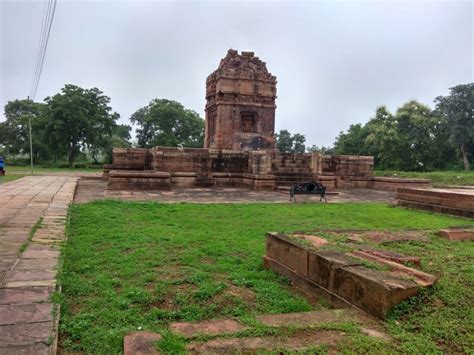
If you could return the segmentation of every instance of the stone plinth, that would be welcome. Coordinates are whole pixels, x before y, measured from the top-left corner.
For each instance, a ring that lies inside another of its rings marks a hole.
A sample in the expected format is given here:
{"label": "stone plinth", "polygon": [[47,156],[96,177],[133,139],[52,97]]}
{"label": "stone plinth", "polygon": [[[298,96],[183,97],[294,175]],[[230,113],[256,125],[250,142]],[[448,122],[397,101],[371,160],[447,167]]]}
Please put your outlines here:
{"label": "stone plinth", "polygon": [[433,212],[456,215],[465,217],[474,218],[474,189],[439,189],[435,188],[427,189],[403,188],[399,188],[396,196],[399,206],[425,210]]}
{"label": "stone plinth", "polygon": [[139,171],[137,170],[110,170],[107,189],[112,190],[156,190],[171,189],[171,174],[167,172],[160,172],[152,170]]}

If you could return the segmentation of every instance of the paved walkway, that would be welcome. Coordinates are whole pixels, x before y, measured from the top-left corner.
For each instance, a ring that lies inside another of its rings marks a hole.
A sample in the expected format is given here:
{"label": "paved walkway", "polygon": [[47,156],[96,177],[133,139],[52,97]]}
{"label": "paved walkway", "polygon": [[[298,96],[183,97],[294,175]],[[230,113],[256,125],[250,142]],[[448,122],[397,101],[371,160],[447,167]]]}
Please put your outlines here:
{"label": "paved walkway", "polygon": [[0,185],[0,354],[43,354],[55,352],[57,323],[54,317],[53,305],[49,299],[56,286],[56,269],[59,255],[58,244],[65,238],[64,231],[68,206],[73,198],[78,177],[50,176],[23,177],[24,178]]}
{"label": "paved walkway", "polygon": [[[177,188],[165,191],[138,191],[116,190],[106,190],[107,183],[100,180],[79,180],[77,191],[75,198],[75,203],[83,203],[106,198],[137,201],[179,202],[198,203],[289,203],[289,194],[273,191],[257,191],[245,188],[234,187],[200,188]],[[390,202],[394,196],[394,192],[363,189],[355,189],[351,190],[337,190],[338,194],[327,196],[328,203],[349,202]],[[320,203],[320,197],[316,195],[297,195],[297,203]]]}

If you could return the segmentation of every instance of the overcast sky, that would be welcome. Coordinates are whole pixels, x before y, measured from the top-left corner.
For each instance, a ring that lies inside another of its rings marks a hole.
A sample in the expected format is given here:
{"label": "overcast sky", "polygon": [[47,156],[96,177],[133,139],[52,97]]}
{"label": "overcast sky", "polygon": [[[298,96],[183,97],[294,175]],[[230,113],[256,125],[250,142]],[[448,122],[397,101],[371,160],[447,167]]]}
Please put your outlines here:
{"label": "overcast sky", "polygon": [[[374,115],[376,107],[385,104],[393,111],[409,99],[416,99],[431,106],[435,96],[447,94],[449,87],[473,81],[473,11],[472,1],[287,1],[75,1],[59,0],[36,101],[57,93],[67,82],[88,88],[96,86],[110,97],[113,109],[121,115],[121,123],[127,123],[132,112],[146,105],[155,97],[174,99],[204,116],[206,75],[215,70],[229,48],[254,51],[278,79],[276,128],[306,135],[308,145],[331,145],[340,130],[345,130],[353,123],[365,122]],[[40,32],[44,1],[1,0],[1,78],[0,103],[2,107],[10,100],[26,97],[30,90]]]}

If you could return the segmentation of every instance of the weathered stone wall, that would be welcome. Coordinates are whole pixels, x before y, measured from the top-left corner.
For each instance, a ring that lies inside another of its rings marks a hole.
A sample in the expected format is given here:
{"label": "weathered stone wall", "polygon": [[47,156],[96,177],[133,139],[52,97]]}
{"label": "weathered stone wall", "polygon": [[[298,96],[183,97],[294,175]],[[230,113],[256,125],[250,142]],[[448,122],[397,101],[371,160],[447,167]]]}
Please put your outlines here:
{"label": "weathered stone wall", "polygon": [[[113,148],[113,164],[104,166],[104,179],[109,181],[109,172],[114,170],[145,171],[153,171],[169,173],[171,186],[189,187],[198,185],[207,186],[233,186],[244,185],[254,189],[272,189],[278,186],[289,186],[297,182],[319,180],[329,189],[345,189],[364,188],[395,191],[398,187],[405,187],[426,188],[431,187],[431,181],[424,179],[407,179],[388,177],[373,177],[373,158],[364,156],[329,156],[316,153],[281,153],[276,150],[259,150],[255,151],[165,147],[155,147],[150,149],[134,148]],[[155,186],[156,181],[139,182],[140,177],[136,174],[132,177],[119,177],[116,173],[113,180],[125,187],[126,181],[137,182],[137,187]],[[142,179],[154,179],[145,175]]]}
{"label": "weathered stone wall", "polygon": [[[152,171],[169,173],[169,185],[186,187],[195,186],[229,186],[244,185],[254,189],[273,189],[278,186],[288,186],[295,183],[318,179],[330,189],[335,188],[367,188],[370,184],[374,185],[371,176],[373,165],[372,157],[332,156],[324,156],[318,153],[281,153],[276,150],[233,150],[197,148],[156,147],[150,149],[134,148],[113,148],[113,164],[104,166],[104,179],[109,181],[113,181],[117,187],[123,188],[128,183],[136,182],[136,188],[145,188],[149,186],[164,186],[164,183],[156,181],[157,177],[144,174],[143,179],[149,179],[141,183],[139,173],[128,176],[114,172],[112,180],[109,175],[111,171],[122,170]],[[347,174],[342,177],[336,174]]]}
{"label": "weathered stone wall", "polygon": [[144,170],[149,169],[150,158],[150,154],[149,149],[145,148],[113,148],[113,162],[112,164],[114,169],[121,169]]}

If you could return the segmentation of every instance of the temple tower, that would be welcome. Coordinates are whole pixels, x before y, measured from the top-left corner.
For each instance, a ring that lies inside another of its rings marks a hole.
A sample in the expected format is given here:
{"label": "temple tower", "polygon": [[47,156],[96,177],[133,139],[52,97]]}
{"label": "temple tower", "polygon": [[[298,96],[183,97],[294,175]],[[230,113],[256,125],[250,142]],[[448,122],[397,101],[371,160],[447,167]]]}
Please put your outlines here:
{"label": "temple tower", "polygon": [[274,135],[276,87],[277,79],[266,69],[266,63],[262,61],[251,52],[244,52],[240,54],[235,50],[229,49],[225,58],[221,60],[218,69],[208,76],[206,82],[206,95],[205,148],[241,150],[275,149]]}

